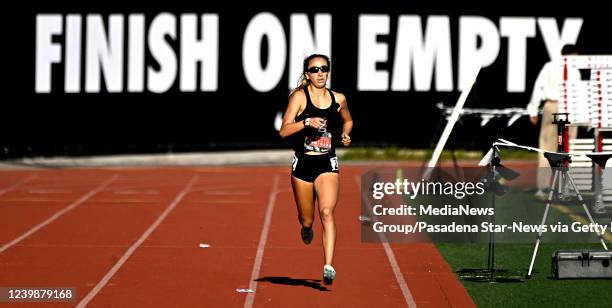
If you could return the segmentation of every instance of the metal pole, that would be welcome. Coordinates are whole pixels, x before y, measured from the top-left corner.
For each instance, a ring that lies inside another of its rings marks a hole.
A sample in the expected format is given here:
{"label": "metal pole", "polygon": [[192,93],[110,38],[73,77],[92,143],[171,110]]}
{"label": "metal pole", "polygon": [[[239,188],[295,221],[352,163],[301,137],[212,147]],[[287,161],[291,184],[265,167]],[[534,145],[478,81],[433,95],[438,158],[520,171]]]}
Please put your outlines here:
{"label": "metal pole", "polygon": [[542,230],[547,218],[547,217],[554,193],[557,180],[559,176],[560,172],[559,170],[555,170],[555,171],[548,198],[543,217],[541,222],[539,231],[537,237],[532,257],[527,276],[528,280],[530,278],[537,253],[542,236]]}

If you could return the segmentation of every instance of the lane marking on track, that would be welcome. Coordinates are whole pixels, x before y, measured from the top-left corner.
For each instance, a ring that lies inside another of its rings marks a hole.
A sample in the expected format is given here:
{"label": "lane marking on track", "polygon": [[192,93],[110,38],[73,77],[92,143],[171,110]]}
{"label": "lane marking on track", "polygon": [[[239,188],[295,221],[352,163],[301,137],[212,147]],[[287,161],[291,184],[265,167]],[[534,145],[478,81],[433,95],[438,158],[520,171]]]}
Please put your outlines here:
{"label": "lane marking on track", "polygon": [[273,212],[277,196],[279,192],[278,186],[279,182],[279,175],[276,175],[273,180],[272,190],[270,193],[265,215],[263,228],[262,229],[255,259],[250,279],[249,289],[253,292],[249,292],[246,297],[244,307],[249,308],[253,306],[254,299],[257,286],[257,282],[256,280],[259,276],[263,258],[263,255],[267,240]]}
{"label": "lane marking on track", "polygon": [[160,215],[154,223],[150,225],[147,229],[134,244],[133,243],[119,260],[88,294],[81,300],[77,306],[77,308],[84,307],[91,301],[110,280],[114,275],[123,265],[134,252],[163,221],[168,215],[190,191],[191,188],[200,176],[194,175],[184,188],[167,207]]}
{"label": "lane marking on track", "polygon": [[80,205],[99,192],[103,190],[112,182],[119,176],[114,174],[112,177],[102,183],[97,187],[84,195],[83,196],[66,207],[58,211],[47,219],[39,224],[30,229],[12,241],[0,247],[0,253],[20,242],[31,235],[54,221],[69,211],[75,208]]}
{"label": "lane marking on track", "polygon": [[[387,239],[384,233],[377,233],[388,259],[390,265],[392,269],[397,282],[402,292],[405,302],[408,307],[417,307],[412,294],[410,290],[407,285],[393,251],[389,244]],[[369,216],[374,222],[378,221],[375,215],[371,211],[371,209],[367,208],[370,211]],[[360,177],[356,175],[355,180],[359,188],[361,189],[361,184]],[[361,197],[365,197],[362,194]]]}
{"label": "lane marking on track", "polygon": [[22,185],[38,177],[38,174],[33,174],[22,180],[6,188],[0,190],[0,196],[8,192],[13,190]]}

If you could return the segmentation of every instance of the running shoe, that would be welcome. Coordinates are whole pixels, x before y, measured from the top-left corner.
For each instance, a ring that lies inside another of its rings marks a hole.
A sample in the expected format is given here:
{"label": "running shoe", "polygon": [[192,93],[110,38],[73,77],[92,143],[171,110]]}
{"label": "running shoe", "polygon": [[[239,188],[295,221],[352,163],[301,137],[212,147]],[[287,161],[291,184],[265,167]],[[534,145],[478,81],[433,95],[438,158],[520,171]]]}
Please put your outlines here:
{"label": "running shoe", "polygon": [[306,228],[302,227],[301,232],[301,237],[303,241],[306,245],[309,245],[313,239],[314,235],[314,232],[312,227],[307,230]]}
{"label": "running shoe", "polygon": [[330,265],[325,265],[323,271],[323,276],[324,284],[329,285],[331,285],[336,276],[336,272],[334,268]]}

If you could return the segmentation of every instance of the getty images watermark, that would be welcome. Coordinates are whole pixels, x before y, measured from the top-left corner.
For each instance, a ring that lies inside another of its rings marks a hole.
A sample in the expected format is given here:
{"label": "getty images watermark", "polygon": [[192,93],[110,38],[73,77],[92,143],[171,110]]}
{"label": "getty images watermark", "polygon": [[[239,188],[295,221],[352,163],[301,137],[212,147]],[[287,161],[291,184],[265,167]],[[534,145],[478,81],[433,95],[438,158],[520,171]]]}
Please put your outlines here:
{"label": "getty images watermark", "polygon": [[[476,168],[437,168],[428,172],[420,168],[381,168],[367,171],[361,178],[361,233],[363,242],[432,242],[485,243],[490,241],[491,236],[495,236],[496,242],[505,243],[531,243],[540,232],[545,241],[562,243],[573,242],[597,242],[600,235],[611,240],[612,222],[609,215],[595,215],[592,223],[574,192],[568,190],[563,197],[556,195],[550,202],[551,206],[544,225],[542,221],[547,200],[534,199],[536,167],[522,167],[518,177],[508,180],[503,177],[504,172],[493,173],[488,167]],[[595,205],[596,195],[586,201],[588,210]]]}

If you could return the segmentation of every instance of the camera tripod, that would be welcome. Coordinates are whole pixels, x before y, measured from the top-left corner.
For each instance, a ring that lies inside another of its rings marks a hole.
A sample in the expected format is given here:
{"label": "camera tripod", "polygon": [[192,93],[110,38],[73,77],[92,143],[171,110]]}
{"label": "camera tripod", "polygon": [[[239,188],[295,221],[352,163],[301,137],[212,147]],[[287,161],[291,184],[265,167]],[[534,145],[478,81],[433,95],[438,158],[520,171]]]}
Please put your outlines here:
{"label": "camera tripod", "polygon": [[[591,224],[595,223],[587,206],[582,196],[569,172],[569,168],[570,154],[566,153],[557,153],[547,152],[543,154],[548,161],[554,173],[552,182],[543,217],[540,225],[531,261],[527,275],[527,279],[531,277],[533,267],[540,243],[543,236],[543,227],[545,224],[553,198],[558,197],[562,192],[563,187],[556,184],[559,182],[567,181],[572,187],[581,203],[584,210]],[[602,234],[596,233],[597,234],[604,249],[607,250],[606,244],[603,238]]]}
{"label": "camera tripod", "polygon": [[[496,268],[495,257],[495,236],[494,232],[489,232],[489,238],[487,258],[487,264],[486,268],[475,268],[458,270],[457,273],[461,279],[477,282],[498,283],[513,283],[524,282],[524,279],[517,272],[504,269]],[[487,184],[487,190],[491,192],[491,207],[495,213],[496,207],[496,196],[501,196],[507,192],[508,187],[500,183],[499,179],[512,180],[518,177],[518,173],[501,165],[501,161],[498,147],[494,145],[492,149],[491,159],[489,165],[489,169],[485,181]],[[491,225],[495,225],[495,215],[492,215],[490,219]]]}

